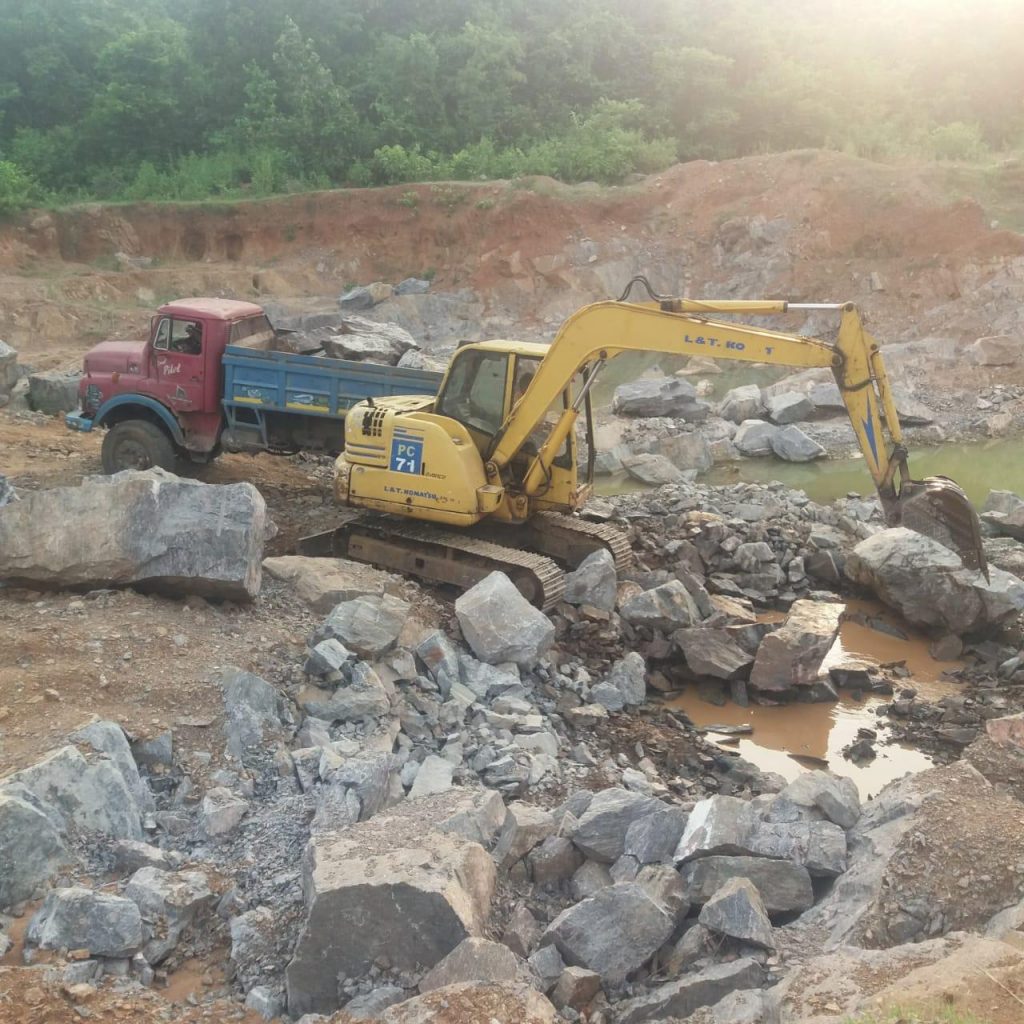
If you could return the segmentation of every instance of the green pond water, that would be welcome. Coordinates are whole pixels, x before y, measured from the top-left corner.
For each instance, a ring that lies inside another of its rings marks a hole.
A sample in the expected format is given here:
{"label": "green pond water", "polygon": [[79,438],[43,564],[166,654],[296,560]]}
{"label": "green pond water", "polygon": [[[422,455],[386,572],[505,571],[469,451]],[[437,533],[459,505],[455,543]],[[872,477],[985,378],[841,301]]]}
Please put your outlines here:
{"label": "green pond water", "polygon": [[[999,489],[1024,495],[1024,439],[1007,439],[911,450],[910,467],[915,478],[936,475],[950,476],[962,486],[974,504],[980,508],[990,490]],[[852,492],[868,495],[874,492],[870,477],[860,458],[824,460],[808,464],[794,464],[768,458],[747,460],[715,466],[701,481],[716,484],[780,481],[789,487],[805,491],[812,500],[824,503]],[[639,485],[625,477],[607,477],[596,480],[598,493],[609,495],[638,489]]]}

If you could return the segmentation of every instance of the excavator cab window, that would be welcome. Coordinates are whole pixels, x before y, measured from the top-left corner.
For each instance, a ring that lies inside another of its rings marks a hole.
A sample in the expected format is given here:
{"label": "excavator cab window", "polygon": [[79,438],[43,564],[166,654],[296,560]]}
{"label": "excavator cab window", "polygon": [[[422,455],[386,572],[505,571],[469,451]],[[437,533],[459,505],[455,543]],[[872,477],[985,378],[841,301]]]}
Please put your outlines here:
{"label": "excavator cab window", "polygon": [[[567,407],[570,403],[570,393],[567,388],[554,400],[545,413],[543,419],[539,422],[523,445],[523,452],[531,458],[535,456]],[[513,393],[513,405],[522,397],[537,371],[541,362],[539,358],[528,356],[518,356],[516,360]],[[568,437],[553,460],[554,465],[564,468],[571,468],[572,460]]]}
{"label": "excavator cab window", "polygon": [[472,350],[465,350],[457,355],[435,409],[439,414],[453,418],[471,429],[493,437],[504,419],[509,357],[507,353]]}

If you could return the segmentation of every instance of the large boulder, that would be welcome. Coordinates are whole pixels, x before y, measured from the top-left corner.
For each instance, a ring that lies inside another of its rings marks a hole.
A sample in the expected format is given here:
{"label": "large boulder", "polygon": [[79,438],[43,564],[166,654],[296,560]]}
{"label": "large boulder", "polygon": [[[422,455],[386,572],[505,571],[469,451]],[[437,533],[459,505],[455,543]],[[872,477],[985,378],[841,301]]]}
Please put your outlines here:
{"label": "large boulder", "polygon": [[648,1021],[684,1020],[701,1007],[712,1006],[733,992],[760,987],[764,980],[764,970],[754,959],[744,957],[727,963],[717,964],[695,973],[689,973],[680,980],[659,986],[648,992],[620,1003],[617,1007],[619,1024],[643,1024]]}
{"label": "large boulder", "polygon": [[772,450],[777,457],[785,461],[799,463],[806,462],[825,457],[827,453],[825,448],[809,436],[797,426],[790,424],[779,429],[771,435],[769,439]]}
{"label": "large boulder", "polygon": [[330,722],[338,721],[343,722],[380,717],[388,712],[391,705],[388,689],[373,668],[365,662],[359,662],[352,666],[348,677],[344,684],[332,690],[314,686],[304,687],[298,694],[297,703],[309,715]]}
{"label": "large boulder", "polygon": [[779,425],[784,425],[809,419],[815,413],[815,406],[805,394],[793,391],[788,391],[777,395],[769,396],[767,403],[768,413],[772,422]]}
{"label": "large boulder", "polygon": [[1024,581],[997,568],[990,566],[988,582],[979,571],[965,568],[956,554],[937,541],[911,530],[901,527],[882,531],[859,543],[846,559],[846,571],[851,579],[867,587],[910,622],[957,635],[979,634],[1013,620],[1024,610]]}
{"label": "large boulder", "polygon": [[721,417],[740,425],[746,420],[760,419],[766,410],[760,387],[754,383],[737,387],[728,391],[720,404],[718,412]]}
{"label": "large boulder", "polygon": [[39,887],[48,881],[70,858],[59,830],[46,814],[32,803],[30,794],[26,793],[26,799],[0,790],[0,864],[4,865],[0,873],[0,910],[31,898]]}
{"label": "large boulder", "polygon": [[986,500],[981,518],[997,535],[1009,537],[1019,541],[1024,541],[1024,500],[1017,495],[1007,491],[991,490]]}
{"label": "large boulder", "polygon": [[264,558],[263,570],[271,577],[289,582],[297,596],[314,611],[326,615],[341,603],[355,600],[361,597],[382,597],[385,592],[396,594],[401,586],[401,578],[369,565],[341,558],[319,558],[295,555]]}
{"label": "large boulder", "polygon": [[0,578],[30,586],[92,588],[129,585],[170,594],[192,594],[248,601],[260,591],[263,546],[268,524],[264,499],[250,483],[211,485],[179,478],[158,468],[142,472],[128,471],[109,477],[87,477],[80,486],[25,492],[19,501],[0,508]]}
{"label": "large boulder", "polygon": [[50,415],[55,415],[76,410],[79,406],[78,389],[81,376],[80,372],[52,371],[44,371],[30,374],[28,399],[30,407],[35,411]]}
{"label": "large boulder", "polygon": [[693,905],[704,905],[730,880],[740,878],[748,880],[760,895],[768,914],[799,912],[809,909],[815,903],[811,877],[806,868],[788,861],[748,856],[708,856],[693,860],[683,865],[680,870],[687,900]]}
{"label": "large boulder", "polygon": [[19,374],[17,364],[18,352],[0,339],[0,405],[4,404],[4,400],[9,396],[11,391],[18,382]]}
{"label": "large boulder", "polygon": [[773,453],[772,440],[780,428],[768,422],[758,419],[749,419],[742,422],[734,437],[732,442],[741,454],[751,456],[769,455]]}
{"label": "large boulder", "polygon": [[772,927],[759,891],[748,879],[736,877],[729,880],[704,904],[699,916],[699,922],[711,931],[728,938],[769,949],[775,949]]}
{"label": "large boulder", "polygon": [[964,356],[967,362],[982,366],[1019,366],[1024,356],[1024,346],[1020,338],[1007,335],[993,335],[980,338],[964,349]]}
{"label": "large boulder", "polygon": [[141,839],[143,834],[140,808],[132,791],[114,760],[104,754],[85,756],[74,746],[68,745],[52,752],[37,763],[9,776],[4,780],[3,789],[16,796],[22,791],[27,792],[62,834],[71,827],[79,831],[100,833],[115,839]]}
{"label": "large boulder", "polygon": [[27,932],[28,941],[44,949],[88,949],[91,955],[119,958],[130,957],[141,948],[143,940],[142,920],[137,906],[129,899],[80,887],[70,887],[51,892],[30,922]]}
{"label": "large boulder", "polygon": [[279,736],[283,728],[282,716],[284,709],[283,698],[271,684],[252,673],[231,666],[220,674],[225,713],[224,727],[227,753],[246,763],[259,760],[266,754],[265,748],[272,739]]}
{"label": "large boulder", "polygon": [[668,632],[697,624],[705,618],[697,601],[684,584],[678,580],[671,580],[666,583],[638,594],[626,601],[620,608],[621,617],[632,625],[654,627]]}
{"label": "large boulder", "polygon": [[505,945],[482,938],[470,937],[464,940],[425,975],[420,982],[419,991],[423,993],[454,984],[469,982],[496,982],[529,980],[520,959]]}
{"label": "large boulder", "polygon": [[665,455],[649,453],[639,453],[621,457],[622,464],[628,474],[639,482],[648,486],[656,487],[668,484],[676,484],[682,482],[684,478],[682,472]]}
{"label": "large boulder", "polygon": [[603,981],[612,986],[621,985],[629,974],[643,965],[669,938],[676,925],[676,913],[655,899],[642,885],[631,882],[609,886],[559,914],[546,929],[541,940],[542,944],[554,944],[567,964],[585,967],[601,975]]}
{"label": "large boulder", "polygon": [[588,857],[599,862],[614,863],[624,852],[628,830],[634,822],[665,808],[664,804],[652,797],[620,788],[612,788],[596,793],[579,819],[572,837],[574,844]]}
{"label": "large boulder", "polygon": [[98,753],[107,755],[114,764],[131,793],[138,808],[142,810],[152,810],[154,806],[153,796],[148,786],[139,773],[137,764],[138,758],[120,725],[114,722],[96,719],[71,734],[70,739],[77,744],[84,745]]}
{"label": "large boulder", "polygon": [[813,685],[818,678],[822,661],[835,641],[845,606],[839,603],[801,600],[793,604],[784,624],[764,637],[759,646],[750,675],[750,685],[762,691],[781,691]]}
{"label": "large boulder", "polygon": [[667,377],[656,379],[643,379],[621,385],[616,389],[613,399],[613,411],[619,415],[637,417],[663,417],[684,418],[694,420],[707,417],[707,407],[697,400],[697,392],[693,385],[677,377]]}
{"label": "large boulder", "polygon": [[714,462],[714,458],[709,441],[700,431],[674,435],[660,439],[657,446],[657,452],[666,458],[680,470],[695,470],[699,473],[704,472],[711,468]]}
{"label": "large boulder", "polygon": [[335,639],[364,658],[377,658],[393,647],[405,624],[410,608],[408,603],[389,594],[378,596],[357,597],[353,600],[342,602],[335,607],[312,635],[310,642],[314,645],[328,639]]}
{"label": "large boulder", "polygon": [[215,905],[217,897],[210,888],[206,875],[199,871],[169,872],[150,865],[139,869],[128,882],[123,895],[137,906],[144,925],[144,955],[148,963],[157,965],[168,956],[188,929],[197,924]]}
{"label": "large boulder", "polygon": [[523,667],[532,667],[553,643],[555,631],[553,623],[527,600],[504,573],[495,571],[464,593],[456,600],[455,611],[466,640],[476,657],[489,664],[515,662]]}
{"label": "large boulder", "polygon": [[698,627],[679,629],[671,638],[682,652],[689,670],[695,675],[729,681],[747,678],[755,658],[738,645],[725,629]]}
{"label": "large boulder", "polygon": [[369,361],[395,365],[407,351],[418,349],[418,345],[408,331],[396,324],[376,322],[357,315],[349,315],[344,317],[332,336],[324,340],[324,349],[328,356],[335,358],[362,361]]}
{"label": "large boulder", "polygon": [[430,823],[444,819],[447,809],[461,803],[449,794],[401,804],[388,815],[380,815],[337,832],[326,832],[311,838],[303,860],[303,884],[306,912],[305,923],[286,975],[289,1013],[296,1017],[308,1012],[331,1013],[339,1007],[337,976],[362,977],[377,959],[385,956],[393,969],[419,973],[436,965],[467,937],[483,935],[497,876],[492,859],[481,846],[454,835],[433,831]]}
{"label": "large boulder", "polygon": [[602,548],[587,556],[575,570],[566,575],[566,586],[564,600],[572,605],[587,605],[606,611],[613,611],[617,598],[617,575],[613,556],[609,550]]}
{"label": "large boulder", "polygon": [[534,988],[519,982],[465,982],[446,986],[389,1007],[380,1016],[381,1024],[465,1024],[497,1020],[513,1024],[557,1024],[561,1019],[550,1001]]}

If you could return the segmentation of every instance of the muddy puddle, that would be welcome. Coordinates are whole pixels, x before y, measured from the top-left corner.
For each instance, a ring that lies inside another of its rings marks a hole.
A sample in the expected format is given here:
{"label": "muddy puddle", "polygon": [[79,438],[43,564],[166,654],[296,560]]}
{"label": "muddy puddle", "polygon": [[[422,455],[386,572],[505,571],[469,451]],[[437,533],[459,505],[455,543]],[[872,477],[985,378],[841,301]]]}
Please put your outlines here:
{"label": "muddy puddle", "polygon": [[[752,706],[744,708],[729,702],[720,707],[702,699],[694,687],[666,701],[668,706],[684,711],[695,725],[707,729],[715,725],[752,728],[750,735],[733,736],[709,730],[708,739],[739,754],[765,771],[774,771],[790,780],[809,768],[827,767],[837,774],[852,778],[864,800],[878,793],[889,781],[932,766],[927,756],[911,748],[884,742],[886,733],[875,710],[889,698],[867,693],[860,699],[845,690],[836,704],[790,704],[771,707]],[[943,674],[960,666],[958,662],[939,662],[929,655],[927,640],[874,604],[850,601],[839,637],[823,664],[823,670],[850,658],[882,665],[904,662],[910,675],[901,684],[916,689],[923,698],[933,700],[958,691],[958,684],[945,678]],[[861,726],[878,730],[875,760],[857,765],[842,756],[842,750],[856,739]]]}

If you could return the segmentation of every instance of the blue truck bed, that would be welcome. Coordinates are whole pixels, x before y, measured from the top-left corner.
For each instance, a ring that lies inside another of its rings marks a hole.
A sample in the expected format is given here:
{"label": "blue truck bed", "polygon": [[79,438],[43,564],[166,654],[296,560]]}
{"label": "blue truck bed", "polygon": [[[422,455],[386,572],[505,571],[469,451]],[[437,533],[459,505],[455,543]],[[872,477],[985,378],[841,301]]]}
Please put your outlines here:
{"label": "blue truck bed", "polygon": [[341,419],[351,407],[364,399],[402,395],[435,395],[444,375],[439,372],[394,367],[374,363],[332,359],[273,351],[252,350],[229,345],[223,355],[224,386],[223,404],[228,421],[232,421],[240,409],[299,414]]}

